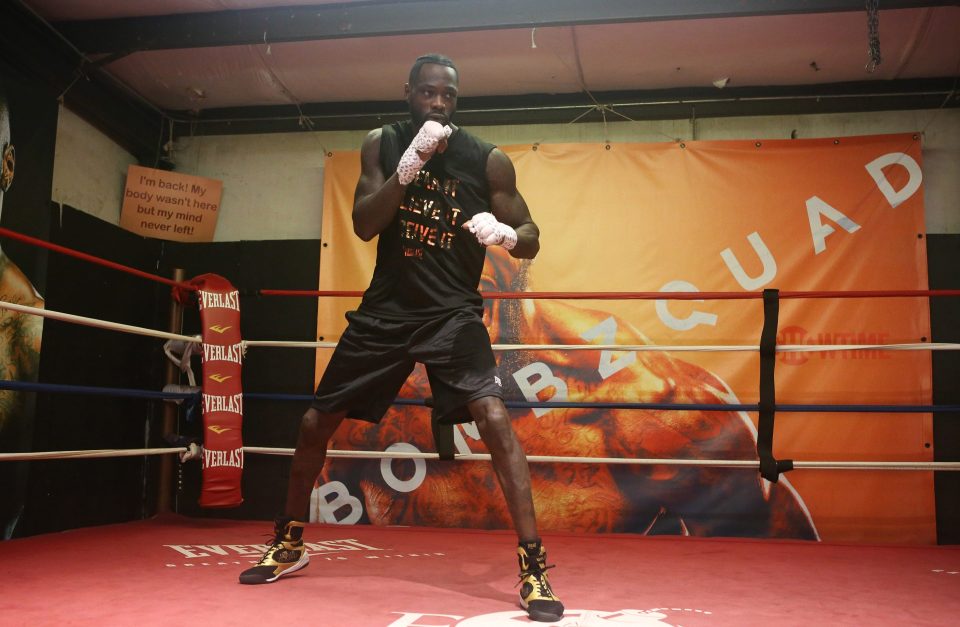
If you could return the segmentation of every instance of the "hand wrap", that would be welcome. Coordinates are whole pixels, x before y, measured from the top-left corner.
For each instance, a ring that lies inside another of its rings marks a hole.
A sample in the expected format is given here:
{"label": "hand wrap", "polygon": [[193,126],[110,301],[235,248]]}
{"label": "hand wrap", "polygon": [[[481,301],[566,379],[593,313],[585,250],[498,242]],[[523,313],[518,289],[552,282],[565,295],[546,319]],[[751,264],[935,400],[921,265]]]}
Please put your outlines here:
{"label": "hand wrap", "polygon": [[485,246],[498,245],[508,250],[513,249],[517,243],[517,235],[515,230],[508,225],[500,222],[489,212],[475,214],[470,220],[468,230],[476,236],[479,243]]}
{"label": "hand wrap", "polygon": [[413,181],[417,173],[426,162],[418,153],[426,153],[430,156],[435,151],[440,141],[449,137],[452,132],[451,126],[442,126],[437,122],[428,119],[422,126],[402,156],[397,167],[398,178],[401,183],[406,185]]}

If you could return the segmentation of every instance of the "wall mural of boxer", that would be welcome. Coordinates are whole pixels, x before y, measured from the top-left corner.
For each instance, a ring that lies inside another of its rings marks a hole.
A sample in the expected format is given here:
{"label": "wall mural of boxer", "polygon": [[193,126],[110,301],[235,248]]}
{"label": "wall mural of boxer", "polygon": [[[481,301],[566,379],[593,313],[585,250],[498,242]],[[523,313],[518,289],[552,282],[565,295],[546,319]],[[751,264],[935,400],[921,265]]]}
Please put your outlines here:
{"label": "wall mural of boxer", "polygon": [[[0,226],[44,239],[49,231],[49,205],[51,193],[58,107],[55,97],[0,65],[0,149],[2,156],[2,170],[0,174]],[[0,379],[36,381],[39,368],[43,318],[0,308]],[[35,307],[43,307],[45,251],[5,239],[0,241],[0,300]],[[0,391],[0,452],[29,450],[33,432],[34,397],[31,393]],[[0,537],[7,539],[13,535],[23,507],[26,476],[29,467],[28,463],[2,463],[0,467]]]}

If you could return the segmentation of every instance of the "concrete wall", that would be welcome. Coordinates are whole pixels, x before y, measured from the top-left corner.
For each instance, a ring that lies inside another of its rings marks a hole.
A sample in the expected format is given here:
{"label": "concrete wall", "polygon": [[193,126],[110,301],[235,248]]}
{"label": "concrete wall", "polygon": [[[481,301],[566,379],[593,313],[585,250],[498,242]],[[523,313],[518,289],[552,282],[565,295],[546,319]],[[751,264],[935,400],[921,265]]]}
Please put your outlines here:
{"label": "concrete wall", "polygon": [[136,163],[136,159],[92,126],[61,105],[56,141],[52,196],[53,201],[71,206],[113,224],[119,223],[121,201],[125,183],[128,165]]}
{"label": "concrete wall", "polygon": [[[691,140],[806,138],[915,132],[924,133],[924,173],[927,233],[960,233],[960,121],[960,108],[915,111],[703,119],[644,122],[621,121],[604,124],[531,125],[470,128],[480,137],[498,145],[570,142],[656,142]],[[324,152],[358,149],[366,131],[224,136],[188,137],[176,141],[171,157],[180,172],[223,180],[225,186],[215,241],[320,238]],[[119,220],[120,202],[126,168],[133,158],[67,110],[61,116],[54,176],[54,199],[116,224]]]}

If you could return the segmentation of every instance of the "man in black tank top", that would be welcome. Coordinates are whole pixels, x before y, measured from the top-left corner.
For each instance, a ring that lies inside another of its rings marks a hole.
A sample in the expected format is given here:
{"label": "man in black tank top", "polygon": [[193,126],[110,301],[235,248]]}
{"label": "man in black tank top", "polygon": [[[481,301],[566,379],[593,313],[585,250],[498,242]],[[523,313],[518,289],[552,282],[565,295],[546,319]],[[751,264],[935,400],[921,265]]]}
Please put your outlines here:
{"label": "man in black tank top", "polygon": [[527,461],[502,400],[501,382],[482,316],[482,299],[477,291],[487,246],[502,246],[515,258],[533,258],[539,250],[539,231],[517,187],[514,166],[505,153],[451,124],[457,101],[458,73],[450,58],[430,54],[415,61],[405,91],[412,118],[370,132],[361,146],[361,174],[356,188],[352,218],[355,233],[366,242],[378,236],[376,268],[358,310],[347,314],[349,323],[316,390],[315,399],[302,420],[288,486],[285,515],[276,521],[274,543],[256,566],[240,574],[241,583],[268,583],[308,565],[302,535],[310,494],[324,463],[329,440],[345,417],[379,422],[417,362],[425,364],[434,401],[434,419],[443,424],[474,421],[488,451],[517,533],[521,583],[520,603],[533,620],[556,621],[563,616],[563,605],[552,591],[546,573],[546,555],[538,534]]}

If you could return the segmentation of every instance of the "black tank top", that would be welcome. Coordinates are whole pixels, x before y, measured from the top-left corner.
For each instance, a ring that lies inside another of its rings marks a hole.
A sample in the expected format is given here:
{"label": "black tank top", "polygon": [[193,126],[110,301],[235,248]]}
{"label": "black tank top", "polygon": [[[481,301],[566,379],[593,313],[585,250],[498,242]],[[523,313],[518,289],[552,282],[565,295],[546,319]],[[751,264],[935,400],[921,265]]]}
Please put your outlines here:
{"label": "black tank top", "polygon": [[[385,318],[406,320],[435,318],[463,308],[474,308],[482,314],[482,300],[477,290],[484,262],[485,248],[461,225],[475,214],[490,211],[486,167],[487,158],[494,147],[459,128],[448,140],[448,147],[443,154],[436,154],[422,168],[413,182],[409,184],[399,209],[391,224],[379,235],[376,264],[372,279],[359,307],[360,311]],[[383,126],[380,145],[380,165],[386,179],[391,176],[414,135],[411,122],[405,121]]]}

